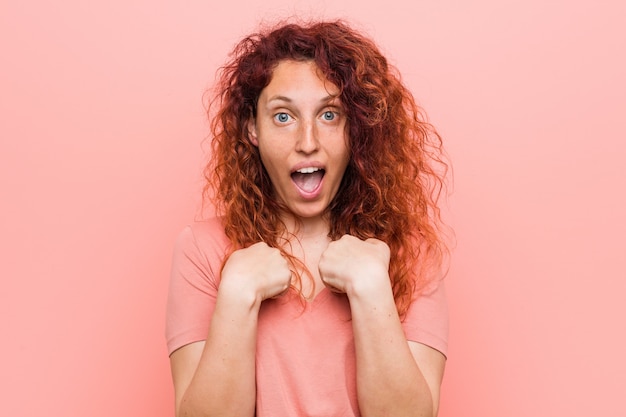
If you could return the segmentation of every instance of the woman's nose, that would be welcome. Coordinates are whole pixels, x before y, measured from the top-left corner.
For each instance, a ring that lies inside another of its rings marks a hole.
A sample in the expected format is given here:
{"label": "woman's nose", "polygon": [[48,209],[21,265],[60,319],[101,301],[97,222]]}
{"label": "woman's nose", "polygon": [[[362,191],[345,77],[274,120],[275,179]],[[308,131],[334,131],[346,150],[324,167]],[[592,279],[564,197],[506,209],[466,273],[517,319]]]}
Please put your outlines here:
{"label": "woman's nose", "polygon": [[314,122],[307,122],[302,124],[299,130],[298,135],[297,146],[296,150],[307,154],[315,152],[319,147],[319,141],[318,134],[316,126]]}

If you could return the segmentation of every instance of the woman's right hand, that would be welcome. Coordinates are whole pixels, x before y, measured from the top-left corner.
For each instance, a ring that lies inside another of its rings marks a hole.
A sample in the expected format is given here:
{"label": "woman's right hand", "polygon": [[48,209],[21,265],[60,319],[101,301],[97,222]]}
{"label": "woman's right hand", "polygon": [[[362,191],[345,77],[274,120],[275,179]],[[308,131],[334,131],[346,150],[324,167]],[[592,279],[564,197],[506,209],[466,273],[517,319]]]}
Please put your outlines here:
{"label": "woman's right hand", "polygon": [[238,250],[232,253],[226,262],[222,271],[219,291],[230,291],[234,294],[253,297],[251,301],[259,303],[266,299],[280,295],[288,289],[291,281],[292,274],[287,259],[283,257],[278,249],[270,247],[265,242],[258,242],[246,248]]}
{"label": "woman's right hand", "polygon": [[177,416],[193,415],[253,416],[256,402],[255,360],[258,314],[263,300],[280,294],[288,289],[291,279],[288,261],[283,257],[278,249],[270,248],[266,243],[257,243],[247,248],[235,251],[229,257],[223,267],[216,300],[206,340],[190,343],[176,350],[170,357],[176,395]]}

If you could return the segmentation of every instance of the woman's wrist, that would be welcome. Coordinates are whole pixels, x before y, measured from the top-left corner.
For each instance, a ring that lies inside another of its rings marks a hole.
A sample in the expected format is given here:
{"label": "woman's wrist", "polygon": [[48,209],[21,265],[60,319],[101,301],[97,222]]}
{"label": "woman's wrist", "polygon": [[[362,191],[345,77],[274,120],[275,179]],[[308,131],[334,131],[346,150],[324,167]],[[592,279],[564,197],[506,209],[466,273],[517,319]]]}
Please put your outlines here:
{"label": "woman's wrist", "polygon": [[249,310],[258,310],[263,299],[259,291],[252,287],[241,282],[229,279],[222,279],[218,291],[218,303],[221,299],[229,308],[241,308]]}

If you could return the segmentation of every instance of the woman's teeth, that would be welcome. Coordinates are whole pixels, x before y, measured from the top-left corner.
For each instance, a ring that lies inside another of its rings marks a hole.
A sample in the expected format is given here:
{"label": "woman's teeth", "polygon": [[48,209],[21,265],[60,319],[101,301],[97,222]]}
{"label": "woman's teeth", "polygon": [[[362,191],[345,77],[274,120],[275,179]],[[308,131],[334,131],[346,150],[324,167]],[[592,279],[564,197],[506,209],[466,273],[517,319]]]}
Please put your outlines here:
{"label": "woman's teeth", "polygon": [[306,167],[308,168],[303,168],[296,171],[297,172],[303,174],[308,174],[313,173],[320,170],[320,168],[310,167]]}

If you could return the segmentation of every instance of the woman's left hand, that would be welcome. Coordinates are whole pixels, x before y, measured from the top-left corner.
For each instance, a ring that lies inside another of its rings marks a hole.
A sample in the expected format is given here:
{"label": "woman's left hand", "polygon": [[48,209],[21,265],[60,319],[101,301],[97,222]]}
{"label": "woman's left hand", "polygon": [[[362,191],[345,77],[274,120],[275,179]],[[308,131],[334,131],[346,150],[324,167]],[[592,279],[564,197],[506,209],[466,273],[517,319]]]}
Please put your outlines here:
{"label": "woman's left hand", "polygon": [[339,240],[331,242],[321,256],[319,263],[319,271],[323,283],[335,292],[346,293],[350,299],[353,295],[376,295],[382,291],[390,289],[389,272],[390,250],[386,243],[380,240],[372,238],[365,240],[349,235],[344,235]]}

